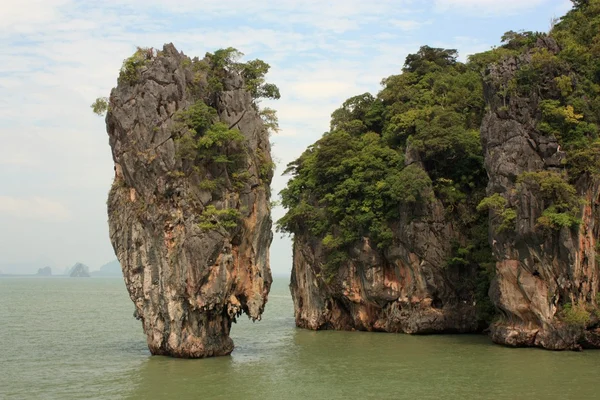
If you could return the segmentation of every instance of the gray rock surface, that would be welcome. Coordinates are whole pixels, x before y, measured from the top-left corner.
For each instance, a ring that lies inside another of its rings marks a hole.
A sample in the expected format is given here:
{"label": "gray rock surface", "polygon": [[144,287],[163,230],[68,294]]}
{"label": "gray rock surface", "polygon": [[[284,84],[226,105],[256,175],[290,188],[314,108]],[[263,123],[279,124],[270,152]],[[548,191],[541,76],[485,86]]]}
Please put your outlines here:
{"label": "gray rock surface", "polygon": [[[544,136],[537,131],[539,94],[534,92],[525,97],[514,95],[507,97],[499,95],[518,69],[531,62],[531,53],[516,58],[511,57],[492,67],[486,79],[485,93],[490,109],[483,122],[481,133],[485,157],[485,165],[489,175],[488,196],[499,192],[507,201],[507,206],[515,208],[517,215],[514,229],[497,233],[497,223],[490,223],[490,239],[497,262],[496,275],[490,290],[490,296],[502,315],[491,327],[491,336],[495,342],[512,346],[536,346],[551,349],[577,349],[582,346],[597,347],[598,335],[594,329],[588,330],[561,322],[558,316],[561,304],[570,303],[596,309],[596,296],[599,283],[599,270],[596,250],[600,218],[598,203],[600,192],[599,182],[584,178],[577,183],[577,190],[584,200],[581,210],[582,223],[576,228],[565,228],[552,232],[542,229],[536,224],[545,207],[542,197],[529,190],[518,190],[517,177],[525,172],[553,171],[563,172],[566,153],[561,150],[556,138]],[[556,43],[550,37],[538,42],[538,47],[545,47],[551,52],[559,51]]]}
{"label": "gray rock surface", "polygon": [[[111,93],[106,121],[115,167],[115,178],[108,200],[110,238],[122,268],[127,288],[136,308],[135,314],[142,322],[150,351],[155,354],[192,358],[226,355],[233,351],[233,342],[229,336],[231,324],[243,312],[255,321],[261,317],[272,280],[269,265],[269,248],[272,238],[269,200],[271,175],[260,177],[260,164],[271,161],[268,133],[248,92],[244,90],[242,78],[235,72],[228,72],[221,92],[212,95],[208,90],[207,71],[194,70],[191,60],[169,44],[139,69],[139,79],[133,85],[122,81]],[[222,164],[190,164],[179,155],[177,140],[181,133],[176,120],[177,111],[185,109],[200,99],[217,110],[219,120],[233,129],[239,129],[245,138],[243,148],[233,148],[228,151],[242,155],[249,177],[240,188],[234,189],[233,179]],[[234,229],[217,228],[208,230],[200,227],[201,216],[210,205],[218,210],[233,209],[240,213],[240,221]],[[222,183],[217,189],[209,190],[202,185],[209,177]]]}

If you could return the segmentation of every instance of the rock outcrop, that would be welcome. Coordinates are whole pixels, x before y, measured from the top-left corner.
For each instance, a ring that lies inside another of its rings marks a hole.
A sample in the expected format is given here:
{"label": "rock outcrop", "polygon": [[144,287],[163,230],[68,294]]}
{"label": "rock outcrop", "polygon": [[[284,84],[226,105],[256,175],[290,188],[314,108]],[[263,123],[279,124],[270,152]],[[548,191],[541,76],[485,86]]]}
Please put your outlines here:
{"label": "rock outcrop", "polygon": [[79,278],[86,277],[90,277],[89,267],[81,263],[76,263],[71,269],[69,275],[70,277]]}
{"label": "rock outcrop", "polygon": [[[555,54],[560,50],[552,38],[539,39],[535,49],[518,56],[509,57],[491,67],[486,77],[485,93],[490,109],[484,120],[481,130],[486,166],[489,176],[488,195],[499,194],[504,200],[506,209],[513,210],[514,226],[499,230],[500,221],[492,216],[490,239],[496,259],[496,275],[489,294],[502,316],[490,326],[492,339],[498,343],[513,346],[535,346],[551,349],[577,349],[581,347],[597,347],[600,342],[600,333],[597,328],[597,297],[599,285],[599,265],[597,241],[600,227],[600,181],[583,175],[575,184],[577,194],[582,200],[579,210],[580,223],[572,226],[550,227],[541,226],[540,218],[551,204],[537,182],[529,186],[523,176],[558,178],[567,176],[566,162],[567,156],[555,136],[540,133],[538,129],[541,116],[539,108],[542,98],[538,90],[520,94],[515,90],[507,95],[506,88],[514,81],[517,71],[530,68],[534,51],[540,54]],[[551,184],[554,190],[563,183],[556,179]],[[551,87],[551,75],[541,86]]]}
{"label": "rock outcrop", "polygon": [[[304,233],[294,235],[293,264],[290,288],[294,303],[296,326],[314,330],[324,329],[399,332],[415,334],[454,332],[473,332],[479,329],[474,283],[477,277],[477,268],[472,266],[458,268],[446,265],[452,253],[452,244],[462,242],[464,238],[447,217],[442,202],[436,198],[411,207],[403,207],[400,218],[393,224],[393,244],[383,250],[376,247],[368,237],[363,237],[358,245],[352,248],[348,258],[331,276],[323,267],[326,263],[326,253],[321,238]],[[414,161],[407,155],[408,162]]]}
{"label": "rock outcrop", "polygon": [[209,58],[192,60],[168,44],[160,51],[141,49],[125,63],[117,86],[111,93],[106,121],[115,167],[115,178],[108,200],[110,239],[122,268],[126,285],[136,309],[135,314],[142,322],[151,354],[190,358],[228,355],[233,349],[233,342],[229,335],[231,325],[243,312],[255,321],[261,318],[272,280],[269,265],[269,247],[272,239],[270,209],[270,182],[272,177],[269,136],[253,97],[236,69]]}
{"label": "rock outcrop", "polygon": [[[400,332],[415,334],[479,331],[486,326],[479,288],[488,284],[481,279],[483,262],[475,253],[492,255],[485,238],[488,222],[474,210],[484,196],[486,177],[478,147],[479,137],[477,132],[484,108],[483,98],[475,96],[461,104],[471,92],[482,87],[480,76],[458,63],[456,51],[423,46],[417,54],[408,55],[403,74],[384,78],[384,89],[376,96],[367,93],[350,98],[332,114],[331,129],[287,169],[294,176],[282,192],[282,204],[289,210],[279,222],[280,230],[294,234],[293,264],[291,286],[297,326],[315,330],[325,329]],[[445,99],[427,94],[437,90],[460,91],[463,95]],[[434,85],[437,81],[450,82],[445,90]],[[472,234],[482,226],[483,235]]]}

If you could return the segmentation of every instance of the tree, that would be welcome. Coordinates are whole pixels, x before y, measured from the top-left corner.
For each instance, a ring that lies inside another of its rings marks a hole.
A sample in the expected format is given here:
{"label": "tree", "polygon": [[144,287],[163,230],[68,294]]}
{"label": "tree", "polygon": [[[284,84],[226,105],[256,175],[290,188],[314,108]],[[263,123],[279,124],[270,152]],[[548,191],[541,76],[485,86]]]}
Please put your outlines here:
{"label": "tree", "polygon": [[98,97],[91,105],[92,111],[96,114],[100,116],[102,116],[107,112],[109,108],[109,104],[108,99],[107,97]]}
{"label": "tree", "polygon": [[[321,239],[327,251],[327,264],[331,269],[343,261],[348,248],[364,235],[383,250],[395,238],[391,228],[400,216],[400,210],[431,200],[435,194],[449,210],[448,218],[467,231],[478,231],[472,238],[472,253],[487,252],[485,235],[478,234],[487,229],[487,219],[479,217],[474,209],[484,196],[487,180],[478,130],[485,108],[481,79],[477,70],[458,62],[456,50],[424,47],[416,54],[409,55],[403,73],[383,80],[384,89],[376,96],[366,93],[351,97],[332,113],[330,130],[297,160],[289,165],[287,172],[293,174],[287,187],[281,192],[282,204],[288,211],[278,222],[280,231],[295,233],[306,232]],[[406,165],[404,155],[410,149],[422,162]]]}
{"label": "tree", "polygon": [[343,129],[350,133],[360,134],[369,131],[377,131],[381,130],[383,104],[370,93],[365,93],[350,98],[343,103],[341,107],[332,113],[330,126],[332,131]]}
{"label": "tree", "polygon": [[265,76],[270,69],[270,65],[261,60],[257,59],[243,63],[237,61],[245,54],[232,47],[224,49],[220,49],[212,53],[206,53],[206,59],[209,61],[210,71],[208,79],[210,87],[216,92],[223,89],[223,82],[229,72],[236,71],[241,75],[245,83],[245,88],[251,95],[255,99],[267,98],[270,99],[280,99],[280,92],[277,86],[265,81]]}
{"label": "tree", "polygon": [[405,62],[404,71],[411,72],[415,72],[420,75],[423,75],[433,69],[438,69],[454,65],[457,61],[458,54],[457,50],[453,49],[432,48],[428,46],[422,46],[416,54],[412,54],[407,57]]}
{"label": "tree", "polygon": [[238,64],[245,82],[246,88],[251,94],[253,98],[261,98],[280,99],[280,94],[279,89],[274,84],[265,83],[265,75],[269,72],[270,65],[261,60],[258,59]]}

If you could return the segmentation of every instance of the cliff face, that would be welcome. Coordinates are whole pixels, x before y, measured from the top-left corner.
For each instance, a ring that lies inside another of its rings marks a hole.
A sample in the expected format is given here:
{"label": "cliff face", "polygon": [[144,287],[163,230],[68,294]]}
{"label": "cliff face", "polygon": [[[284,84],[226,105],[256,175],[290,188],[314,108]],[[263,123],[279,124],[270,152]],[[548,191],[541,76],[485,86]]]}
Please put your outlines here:
{"label": "cliff face", "polygon": [[423,46],[418,53],[407,56],[403,73],[384,79],[384,88],[375,96],[367,93],[350,98],[332,114],[331,129],[287,169],[294,175],[282,193],[282,205],[289,210],[278,223],[280,230],[294,235],[293,264],[291,286],[297,326],[314,330],[329,329],[417,333],[471,332],[483,329],[489,312],[484,294],[488,284],[484,272],[485,257],[491,255],[485,236],[488,221],[474,210],[484,194],[486,179],[478,131],[484,108],[480,74],[457,61],[456,51]]}
{"label": "cliff face", "polygon": [[[324,278],[321,270],[324,260],[322,246],[317,239],[312,239],[306,236],[296,236],[294,240],[292,277],[290,286],[295,308],[296,325],[303,328],[316,330],[325,329],[420,333],[471,332],[479,329],[472,284],[476,274],[476,269],[463,271],[447,270],[445,264],[450,253],[449,247],[452,229],[441,220],[428,222],[411,223],[395,233],[400,235],[398,242],[383,253],[370,245],[368,237],[361,240],[361,248],[357,247],[350,256],[350,260],[340,267],[333,278]],[[440,213],[438,205],[431,205],[431,211]],[[457,287],[458,282],[463,283],[464,287]]]}
{"label": "cliff face", "polygon": [[272,239],[269,197],[269,187],[272,176],[269,137],[257,107],[240,74],[214,60],[191,60],[169,44],[161,51],[143,50],[130,60],[134,68],[124,68],[117,87],[111,92],[106,122],[115,164],[115,180],[108,199],[110,238],[122,269],[128,291],[136,309],[135,314],[142,322],[150,351],[154,354],[191,358],[226,355],[234,349],[229,335],[231,324],[243,312],[254,320],[260,320],[272,280],[269,265],[268,250]]}
{"label": "cliff face", "polygon": [[[491,242],[496,260],[496,275],[489,294],[502,315],[491,327],[491,336],[495,342],[513,346],[537,346],[550,349],[575,349],[581,346],[598,347],[600,337],[597,327],[597,297],[599,281],[597,246],[600,219],[600,182],[586,174],[573,183],[576,193],[582,200],[575,207],[581,223],[549,227],[547,216],[559,202],[556,197],[565,196],[566,187],[568,157],[555,136],[541,133],[539,129],[541,117],[540,102],[552,95],[534,89],[528,93],[506,92],[517,73],[531,67],[535,54],[556,54],[560,50],[552,38],[539,39],[534,49],[522,55],[510,57],[491,67],[486,77],[485,93],[490,109],[485,118],[481,130],[486,166],[489,176],[488,195],[500,194],[504,210],[512,210],[514,222],[504,229],[499,229],[501,218],[491,213]],[[540,86],[552,87],[552,77],[541,75],[544,80]],[[547,195],[550,189],[555,192],[550,199]]]}
{"label": "cliff face", "polygon": [[[290,289],[294,302],[296,326],[314,330],[326,329],[416,333],[469,332],[478,330],[479,325],[476,299],[474,295],[477,276],[477,266],[448,266],[448,260],[451,256],[453,243],[464,242],[465,238],[447,217],[444,206],[439,199],[434,198],[412,206],[403,206],[400,218],[392,224],[393,243],[382,251],[367,237],[362,237],[357,244],[350,249],[347,260],[332,274],[325,269],[327,253],[320,238],[304,232],[294,235],[293,265]],[[423,169],[417,161],[418,168]]]}

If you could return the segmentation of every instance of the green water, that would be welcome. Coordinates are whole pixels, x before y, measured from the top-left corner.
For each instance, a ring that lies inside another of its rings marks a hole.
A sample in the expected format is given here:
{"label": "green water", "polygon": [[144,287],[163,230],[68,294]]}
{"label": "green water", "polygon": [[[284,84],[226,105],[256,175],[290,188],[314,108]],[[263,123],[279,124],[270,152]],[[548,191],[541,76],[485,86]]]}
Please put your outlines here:
{"label": "green water", "polygon": [[263,321],[254,323],[245,319],[233,326],[232,335],[237,348],[230,357],[201,360],[181,360],[149,356],[140,323],[132,317],[133,309],[121,278],[72,279],[68,278],[0,278],[0,399],[359,399],[600,399],[597,383],[600,373],[600,352],[551,352],[533,349],[510,349],[492,345],[485,336],[416,336],[354,332],[313,332],[295,329],[292,304],[285,279],[275,280]]}

